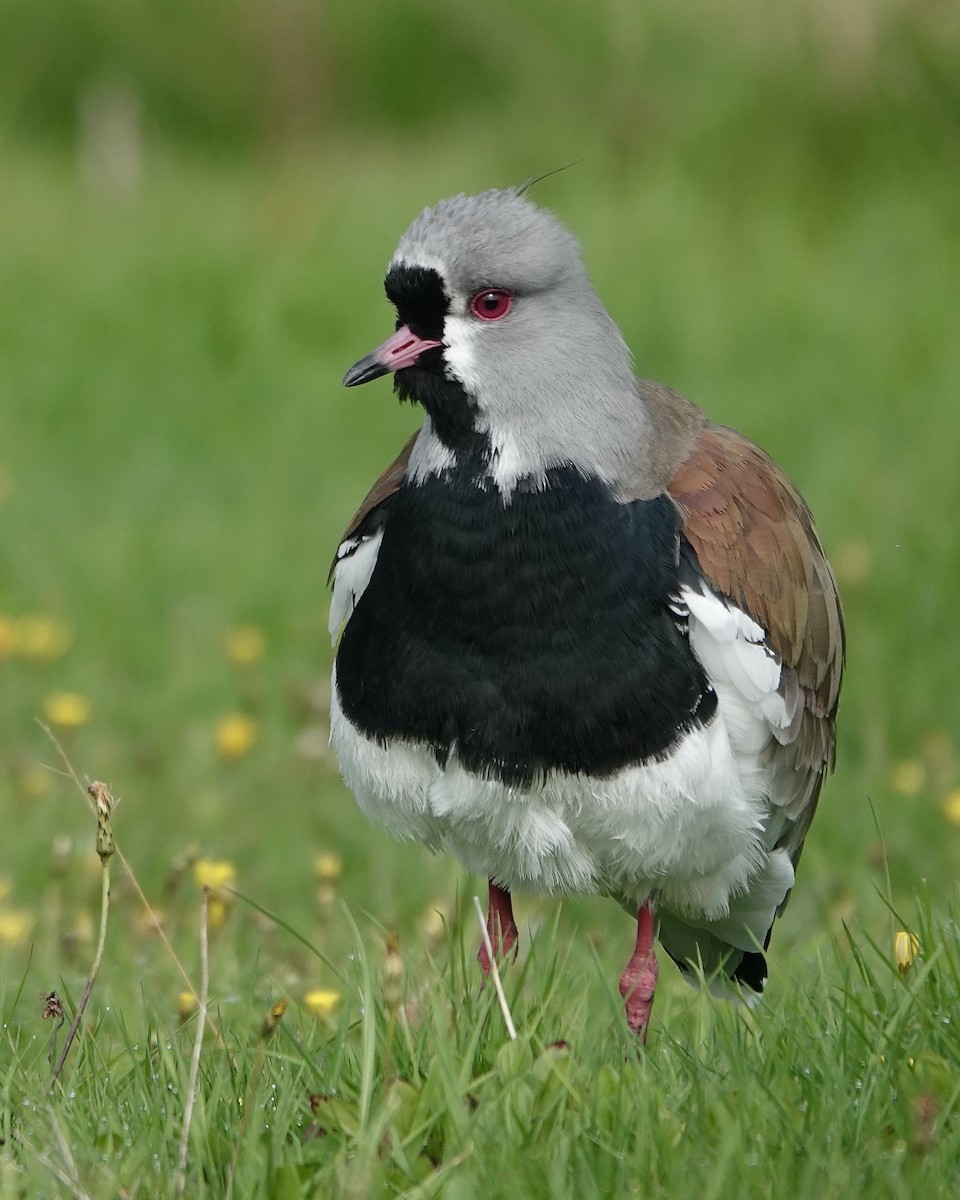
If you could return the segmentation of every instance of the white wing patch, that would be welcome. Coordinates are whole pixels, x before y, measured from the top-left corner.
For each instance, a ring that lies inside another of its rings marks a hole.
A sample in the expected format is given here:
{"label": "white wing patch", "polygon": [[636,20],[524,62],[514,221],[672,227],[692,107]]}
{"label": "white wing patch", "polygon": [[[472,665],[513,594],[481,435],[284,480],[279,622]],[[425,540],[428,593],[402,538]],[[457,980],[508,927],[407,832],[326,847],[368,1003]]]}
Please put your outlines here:
{"label": "white wing patch", "polygon": [[779,731],[791,727],[797,702],[789,703],[780,688],[783,671],[781,660],[766,642],[766,631],[747,614],[711,591],[700,591],[684,585],[679,593],[689,612],[689,633],[691,645],[704,667],[721,700],[726,701],[724,719],[738,729],[747,746],[758,752]]}
{"label": "white wing patch", "polygon": [[328,626],[332,642],[336,644],[360,597],[368,585],[375,566],[382,538],[382,530],[372,535],[347,539],[339,546],[333,576],[333,589],[330,607]]}

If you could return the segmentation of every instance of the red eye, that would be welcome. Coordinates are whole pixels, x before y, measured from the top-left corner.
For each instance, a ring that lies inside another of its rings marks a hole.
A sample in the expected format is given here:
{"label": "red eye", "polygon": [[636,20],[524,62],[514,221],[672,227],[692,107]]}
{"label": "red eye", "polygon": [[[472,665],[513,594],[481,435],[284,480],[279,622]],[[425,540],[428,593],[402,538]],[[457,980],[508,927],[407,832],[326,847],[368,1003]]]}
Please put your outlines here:
{"label": "red eye", "polygon": [[503,317],[509,312],[512,305],[513,293],[503,289],[492,288],[482,290],[473,296],[470,302],[470,310],[476,316],[484,320],[497,320]]}

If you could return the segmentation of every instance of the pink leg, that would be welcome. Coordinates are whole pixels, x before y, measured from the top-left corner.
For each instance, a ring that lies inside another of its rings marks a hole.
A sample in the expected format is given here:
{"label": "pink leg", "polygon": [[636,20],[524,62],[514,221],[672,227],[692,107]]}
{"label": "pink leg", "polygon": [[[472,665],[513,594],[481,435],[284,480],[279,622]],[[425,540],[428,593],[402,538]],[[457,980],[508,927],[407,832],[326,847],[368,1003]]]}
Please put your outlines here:
{"label": "pink leg", "polygon": [[638,927],[636,945],[633,955],[624,970],[619,983],[620,992],[624,999],[627,1019],[631,1031],[645,1043],[658,973],[658,965],[655,952],[655,923],[652,905],[648,902],[640,907],[637,917]]}
{"label": "pink leg", "polygon": [[[487,929],[494,952],[499,964],[512,954],[516,954],[518,931],[513,915],[511,895],[508,890],[500,887],[491,880],[489,884],[489,901],[487,919]],[[485,942],[482,941],[477,955],[484,977],[490,973],[491,965]]]}

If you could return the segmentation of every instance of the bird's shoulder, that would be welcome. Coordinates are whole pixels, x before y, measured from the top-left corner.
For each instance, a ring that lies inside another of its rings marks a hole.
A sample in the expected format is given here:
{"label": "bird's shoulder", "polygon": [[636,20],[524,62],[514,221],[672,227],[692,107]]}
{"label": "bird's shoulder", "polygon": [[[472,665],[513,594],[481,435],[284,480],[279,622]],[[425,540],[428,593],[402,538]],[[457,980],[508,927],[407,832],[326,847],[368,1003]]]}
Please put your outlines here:
{"label": "bird's shoulder", "polygon": [[784,665],[794,671],[813,714],[832,720],[836,710],[844,653],[843,615],[836,582],[806,503],[783,470],[761,448],[737,431],[710,423],[702,429],[685,459],[676,468],[666,488],[680,515],[681,533],[707,583],[761,626],[768,643]]}
{"label": "bird's shoulder", "polygon": [[406,442],[397,456],[380,475],[354,514],[339,540],[336,554],[331,564],[328,579],[333,579],[339,565],[357,551],[364,537],[378,530],[382,525],[389,502],[402,485],[411,453],[420,431],[418,429]]}

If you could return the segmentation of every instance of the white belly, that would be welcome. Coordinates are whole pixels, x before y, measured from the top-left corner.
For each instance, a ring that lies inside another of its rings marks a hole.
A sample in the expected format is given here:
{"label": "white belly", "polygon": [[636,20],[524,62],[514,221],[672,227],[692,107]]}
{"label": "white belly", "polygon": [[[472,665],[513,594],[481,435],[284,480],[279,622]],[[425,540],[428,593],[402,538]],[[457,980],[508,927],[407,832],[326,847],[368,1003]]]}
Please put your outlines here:
{"label": "white belly", "polygon": [[384,747],[360,733],[341,712],[334,678],[331,707],[331,736],[345,779],[365,813],[403,839],[415,839],[455,855],[468,870],[520,891],[601,893],[637,905],[653,892],[673,911],[713,919],[725,916],[731,900],[765,864],[764,823],[768,811],[767,774],[758,758],[733,752],[721,710],[711,724],[688,733],[665,760],[629,768],[602,780],[550,772],[542,782],[521,790],[465,772],[453,754],[443,769],[429,750],[411,743]]}

